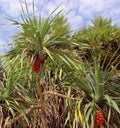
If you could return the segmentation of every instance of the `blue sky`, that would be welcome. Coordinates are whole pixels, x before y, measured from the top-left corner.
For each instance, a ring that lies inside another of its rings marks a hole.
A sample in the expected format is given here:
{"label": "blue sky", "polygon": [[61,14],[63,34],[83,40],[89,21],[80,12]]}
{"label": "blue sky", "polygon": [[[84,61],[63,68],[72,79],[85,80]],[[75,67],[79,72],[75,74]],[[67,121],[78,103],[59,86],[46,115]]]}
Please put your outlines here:
{"label": "blue sky", "polygon": [[[92,19],[96,16],[102,16],[108,18],[112,18],[113,23],[114,23],[120,26],[120,0],[34,0],[35,1],[35,10],[36,14],[42,13],[42,15],[46,16],[51,12],[57,7],[60,5],[61,5],[58,10],[64,9],[64,11],[65,13],[69,11],[69,12],[66,17],[67,17],[69,22],[71,25],[72,30],[76,30],[76,29],[86,25],[90,24]],[[20,14],[21,10],[20,5],[20,0],[5,0],[0,0],[0,24],[2,23],[9,24],[6,20],[1,17],[6,17],[15,19],[19,20],[20,18]],[[0,54],[8,50],[8,46],[6,46],[7,44],[12,42],[13,36],[15,35],[16,29],[15,27],[7,25],[2,26],[0,25]],[[28,4],[29,10],[31,13],[32,9],[32,0],[26,0]],[[41,12],[41,8],[42,6],[42,10]],[[21,0],[21,1],[25,1],[23,0]],[[24,2],[23,5],[24,7]]]}

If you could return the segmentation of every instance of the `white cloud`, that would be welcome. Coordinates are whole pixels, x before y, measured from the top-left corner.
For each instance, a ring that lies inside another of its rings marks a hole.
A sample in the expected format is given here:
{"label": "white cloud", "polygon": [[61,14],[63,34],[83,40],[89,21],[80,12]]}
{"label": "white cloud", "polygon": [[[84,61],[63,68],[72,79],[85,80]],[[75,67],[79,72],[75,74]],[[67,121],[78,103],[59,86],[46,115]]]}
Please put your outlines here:
{"label": "white cloud", "polygon": [[20,5],[18,0],[0,0],[0,7],[4,14],[5,12],[7,15],[14,16],[14,17],[18,16],[18,15],[20,11]]}
{"label": "white cloud", "polygon": [[[0,0],[0,7],[4,14],[5,13],[7,15],[14,17],[19,17],[21,12],[21,7],[20,0]],[[33,8],[32,1],[34,0],[27,0],[27,3],[29,11],[31,14],[33,12]],[[22,2],[22,5],[25,10],[26,5],[25,7],[25,2]],[[37,11],[36,5],[34,9],[36,10],[34,11]],[[35,0],[37,1],[39,0]]]}
{"label": "white cloud", "polygon": [[79,15],[74,16],[72,19],[72,16],[69,20],[70,23],[73,30],[74,30],[81,26],[82,24],[83,17]]}
{"label": "white cloud", "polygon": [[0,40],[0,45],[2,46],[7,44],[2,40]]}
{"label": "white cloud", "polygon": [[[119,8],[119,7],[115,9],[116,5],[119,4],[120,4],[119,0],[85,0],[65,0],[58,0],[60,1],[54,0],[34,0],[35,6],[35,10],[37,14],[40,13],[44,14],[42,15],[47,15],[48,12],[49,14],[60,5],[62,5],[57,9],[56,13],[63,9],[64,9],[65,12],[71,11],[70,14],[73,10],[73,14],[76,9],[77,11],[77,15],[72,15],[72,18],[70,22],[73,23],[74,22],[71,22],[74,18],[80,20],[80,17],[82,17],[89,20],[93,18],[97,14],[106,16],[107,15],[109,17],[120,14],[120,13],[118,13],[120,9]],[[20,0],[0,0],[0,6],[5,13],[11,16],[15,17],[19,17],[21,11],[20,4]],[[33,0],[26,0],[28,5],[29,11],[31,14],[32,10],[32,6]],[[22,0],[22,3],[24,3],[24,0]],[[42,12],[40,12],[41,10],[41,6],[42,8]],[[25,7],[25,5],[22,6]],[[78,23],[77,20],[76,23]]]}
{"label": "white cloud", "polygon": [[109,1],[105,0],[107,1],[103,0],[83,0],[85,1],[79,0],[79,12],[86,16],[86,17],[90,17],[94,16],[95,13],[98,14],[100,13],[102,16],[102,13],[107,12],[107,13],[109,17],[109,14],[112,10],[117,4],[118,3],[120,3],[119,0],[107,0]]}
{"label": "white cloud", "polygon": [[73,29],[74,30],[81,26],[83,21],[83,16],[79,14],[78,14],[77,10],[72,10],[68,13],[67,17],[69,22],[70,22],[72,30]]}
{"label": "white cloud", "polygon": [[[118,3],[120,6],[120,1],[118,0],[87,0],[65,0],[67,1],[62,0],[56,1],[58,0],[48,0],[44,6],[46,10],[49,10],[47,11],[51,12],[57,7],[61,4],[60,8],[59,7],[58,11],[61,9],[64,9],[65,12],[71,11],[70,12],[68,15],[68,19],[71,24],[71,25],[73,29],[79,26],[79,27],[83,25],[86,21],[86,23],[90,23],[91,19],[92,19],[96,16],[97,16],[101,15],[106,17],[108,18],[113,17],[114,20],[114,17],[120,15],[120,10],[118,6],[117,8]],[[116,23],[118,23],[117,21]]]}

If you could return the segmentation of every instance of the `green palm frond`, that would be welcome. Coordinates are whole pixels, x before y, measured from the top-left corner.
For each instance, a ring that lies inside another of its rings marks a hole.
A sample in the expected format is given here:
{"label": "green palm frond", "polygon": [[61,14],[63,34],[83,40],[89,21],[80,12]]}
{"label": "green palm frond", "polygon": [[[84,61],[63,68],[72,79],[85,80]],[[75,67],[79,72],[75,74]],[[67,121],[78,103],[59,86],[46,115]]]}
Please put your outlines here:
{"label": "green palm frond", "polygon": [[[36,17],[34,13],[33,14],[34,15],[30,15],[29,12],[26,1],[25,3],[25,10],[21,3],[21,7],[22,9],[21,16],[22,21],[21,23],[12,19],[7,18],[9,21],[14,23],[14,25],[18,25],[19,29],[20,28],[16,35],[14,36],[14,40],[12,46],[12,47],[8,53],[6,53],[7,58],[9,56],[10,59],[14,58],[19,55],[23,58],[25,57],[32,56],[32,54],[37,54],[43,52],[47,55],[53,60],[55,60],[54,56],[55,57],[57,55],[59,56],[64,55],[65,51],[63,52],[62,48],[63,49],[67,49],[69,48],[71,44],[69,40],[67,37],[70,33],[70,26],[66,19],[61,12],[56,14],[55,16],[48,16],[48,18],[40,17],[42,16]],[[67,55],[61,57],[66,61],[69,59],[63,58]],[[59,53],[61,53],[61,55],[57,54]],[[54,49],[56,49],[55,53],[54,50]],[[70,60],[69,62],[66,63],[70,63]],[[33,11],[34,12],[34,8]]]}

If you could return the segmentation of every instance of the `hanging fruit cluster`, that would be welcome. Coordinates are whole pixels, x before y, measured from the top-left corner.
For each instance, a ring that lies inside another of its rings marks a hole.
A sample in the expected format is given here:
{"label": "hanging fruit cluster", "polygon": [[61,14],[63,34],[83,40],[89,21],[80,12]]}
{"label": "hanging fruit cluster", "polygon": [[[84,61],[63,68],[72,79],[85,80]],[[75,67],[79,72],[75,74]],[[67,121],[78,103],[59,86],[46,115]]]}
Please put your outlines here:
{"label": "hanging fruit cluster", "polygon": [[96,113],[95,120],[94,124],[96,128],[100,126],[103,126],[105,121],[105,119],[102,111],[101,110],[97,110]]}
{"label": "hanging fruit cluster", "polygon": [[39,56],[37,56],[34,61],[34,62],[35,63],[31,62],[32,70],[34,72],[39,72],[40,69],[41,61]]}

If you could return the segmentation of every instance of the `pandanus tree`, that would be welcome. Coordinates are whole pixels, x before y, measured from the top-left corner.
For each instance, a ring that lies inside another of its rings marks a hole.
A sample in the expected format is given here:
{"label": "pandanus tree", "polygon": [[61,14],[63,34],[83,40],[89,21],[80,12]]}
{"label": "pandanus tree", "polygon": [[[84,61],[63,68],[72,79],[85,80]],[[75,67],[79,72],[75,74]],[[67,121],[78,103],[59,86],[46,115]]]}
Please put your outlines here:
{"label": "pandanus tree", "polygon": [[[72,64],[74,64],[71,57],[70,56],[68,48],[70,47],[70,43],[68,38],[70,33],[70,28],[66,18],[60,13],[59,13],[55,15],[50,14],[48,17],[44,17],[40,16],[39,17],[35,16],[34,7],[34,3],[33,6],[33,15],[30,15],[28,10],[27,3],[26,5],[26,12],[24,9],[22,5],[21,4],[22,10],[21,17],[22,21],[21,22],[11,19],[6,18],[11,21],[13,25],[17,25],[19,28],[19,30],[15,36],[13,41],[12,46],[9,52],[7,52],[5,56],[6,56],[8,60],[15,60],[15,63],[19,62],[22,65],[26,60],[27,59],[30,64],[31,70],[32,68],[32,73],[36,75],[36,81],[37,89],[36,87],[38,97],[40,97],[40,100],[43,104],[41,109],[42,113],[42,115],[46,115],[44,104],[44,97],[42,94],[44,90],[45,81],[46,79],[44,75],[45,75],[46,66],[48,62],[55,63],[60,62],[60,60],[66,62],[70,67],[72,62]],[[46,118],[43,118],[43,123],[45,127],[46,128],[48,127],[47,124]]]}
{"label": "pandanus tree", "polygon": [[[101,56],[101,62],[102,64],[104,59],[105,63],[104,61],[104,67],[106,67],[106,65],[114,65],[115,67],[116,63],[118,63],[120,58],[118,57],[119,55],[120,50],[119,49],[119,45],[120,35],[119,37],[120,30],[117,26],[113,24],[111,19],[108,19],[101,16],[99,16],[92,20],[92,24],[87,27],[84,27],[79,30],[74,36],[73,34],[73,41],[79,44],[81,46],[79,47],[82,52],[80,52],[81,56],[81,57],[89,59],[89,61],[93,61],[91,55],[91,51],[94,52],[94,56],[97,57],[98,57],[98,52]],[[117,60],[113,62],[115,63],[112,63],[114,59],[115,60]]]}
{"label": "pandanus tree", "polygon": [[29,62],[33,72],[35,72],[38,74],[40,73],[42,75],[44,68],[43,68],[45,60],[47,60],[47,58],[50,58],[51,61],[54,62],[58,59],[61,59],[61,61],[65,61],[67,63],[68,60],[70,63],[70,60],[68,56],[68,50],[66,50],[70,45],[70,43],[67,37],[69,36],[70,32],[70,27],[68,23],[66,18],[60,13],[53,15],[50,14],[47,18],[42,16],[36,17],[34,11],[34,6],[33,9],[33,15],[30,15],[28,10],[27,3],[26,5],[26,12],[25,12],[23,7],[21,4],[22,10],[21,17],[23,22],[20,23],[20,22],[10,19],[8,20],[12,21],[13,24],[18,26],[20,29],[17,33],[17,34],[14,38],[14,40],[12,44],[12,48],[11,49],[6,55],[9,59],[21,58],[21,62],[23,61],[25,57],[29,58]]}
{"label": "pandanus tree", "polygon": [[101,17],[98,17],[92,21],[92,25],[89,26],[81,29],[80,31],[76,32],[73,36],[72,41],[77,44],[74,48],[76,50],[77,54],[80,58],[80,64],[78,70],[74,71],[74,73],[72,73],[72,77],[68,77],[70,83],[72,83],[72,86],[78,88],[83,91],[83,104],[80,100],[81,111],[83,114],[83,120],[81,121],[83,125],[83,127],[87,128],[96,127],[96,128],[101,127],[117,127],[119,124],[120,115],[119,104],[119,98],[120,92],[118,91],[119,85],[119,78],[116,74],[116,69],[114,69],[119,67],[119,58],[120,60],[119,51],[119,39],[120,39],[119,35],[120,29],[114,25],[113,25],[111,20],[109,19],[105,19]]}
{"label": "pandanus tree", "polygon": [[94,53],[93,56],[93,64],[89,63],[89,60],[85,59],[86,62],[79,61],[79,66],[72,72],[71,70],[71,73],[67,73],[67,77],[65,80],[74,88],[82,92],[79,95],[78,104],[77,104],[79,109],[78,110],[79,115],[81,123],[83,128],[95,128],[104,127],[114,128],[120,125],[119,123],[120,117],[120,110],[119,106],[120,98],[119,99],[120,93],[120,89],[119,82],[115,80],[116,76],[113,70],[109,71],[110,70],[103,71],[105,70],[101,69],[100,62],[100,53],[98,58],[94,58]]}

